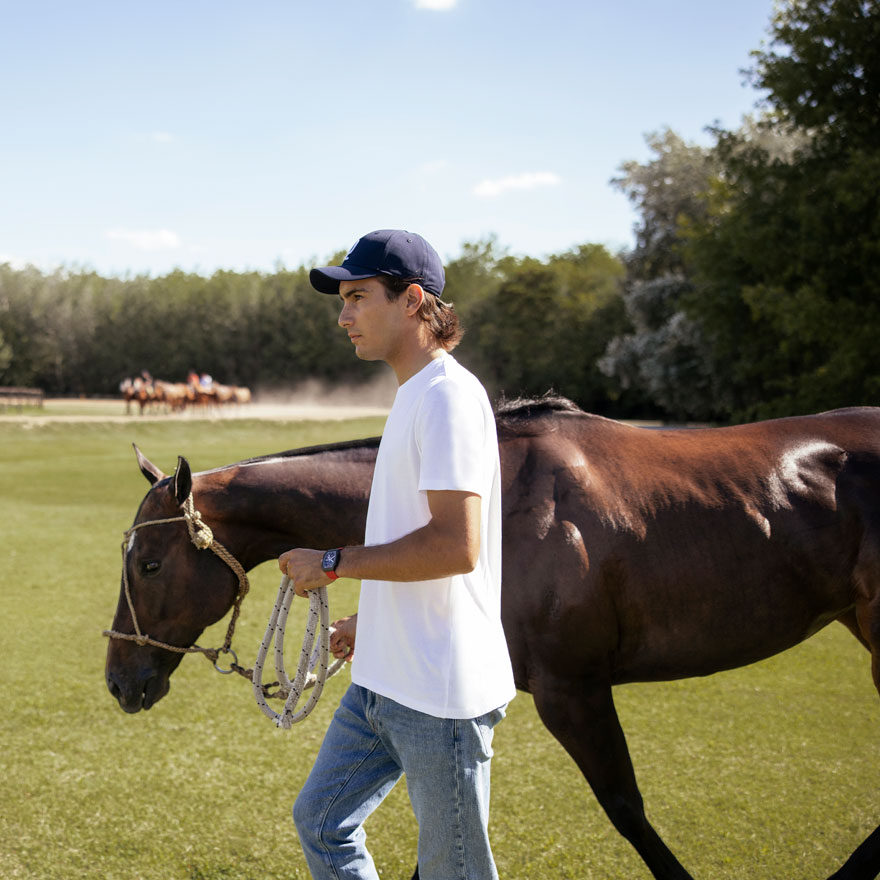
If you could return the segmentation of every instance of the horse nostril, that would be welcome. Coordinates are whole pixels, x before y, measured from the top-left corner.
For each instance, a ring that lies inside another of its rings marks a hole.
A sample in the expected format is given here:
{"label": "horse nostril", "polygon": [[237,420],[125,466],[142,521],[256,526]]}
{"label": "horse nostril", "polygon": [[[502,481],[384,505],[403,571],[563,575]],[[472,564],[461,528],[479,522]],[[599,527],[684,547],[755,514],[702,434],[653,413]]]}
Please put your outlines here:
{"label": "horse nostril", "polygon": [[109,690],[111,694],[114,698],[118,700],[121,694],[121,690],[119,686],[113,678],[109,673],[106,677],[106,683]]}

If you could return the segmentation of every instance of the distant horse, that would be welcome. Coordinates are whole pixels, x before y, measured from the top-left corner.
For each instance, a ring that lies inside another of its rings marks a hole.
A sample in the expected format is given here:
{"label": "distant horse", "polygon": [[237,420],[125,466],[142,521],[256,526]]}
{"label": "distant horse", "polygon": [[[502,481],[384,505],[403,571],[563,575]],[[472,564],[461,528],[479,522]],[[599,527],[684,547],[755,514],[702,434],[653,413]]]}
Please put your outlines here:
{"label": "distant horse", "polygon": [[210,386],[202,386],[198,381],[178,382],[138,378],[126,378],[120,383],[119,390],[126,403],[126,413],[130,413],[132,401],[137,402],[142,415],[147,407],[159,407],[166,412],[179,413],[191,406],[208,406],[250,403],[252,398],[250,389],[246,387],[222,385],[212,382]]}
{"label": "distant horse", "polygon": [[[690,876],[648,822],[612,696],[613,684],[700,676],[756,662],[799,643],[837,619],[871,652],[874,683],[880,691],[880,409],[858,408],[719,429],[646,430],[587,414],[561,399],[513,405],[497,417],[503,482],[503,621],[518,688],[533,694],[541,719],[577,763],[616,829],[632,843],[656,879],[687,880]],[[179,516],[190,495],[215,536],[248,569],[294,546],[325,548],[361,542],[377,443],[376,439],[313,448],[250,460],[194,475],[183,458],[170,478],[139,454],[140,468],[153,485],[137,512],[135,524]],[[198,552],[178,522],[137,529],[128,545],[124,566],[141,631],[172,646],[189,646],[230,608],[238,589],[236,577],[214,554]],[[110,639],[106,667],[107,686],[127,713],[149,708],[166,693],[181,655],[149,644]],[[837,880],[868,880],[880,873],[880,827],[833,876]],[[121,595],[113,629],[130,634],[134,628],[127,601]]]}
{"label": "distant horse", "polygon": [[186,407],[189,401],[189,390],[186,383],[174,383],[166,381],[158,380],[154,384],[154,395],[156,402],[164,404],[166,411],[177,412],[183,411]]}
{"label": "distant horse", "polygon": [[133,381],[130,377],[126,377],[119,383],[119,390],[126,404],[126,413],[130,415],[131,407],[131,402],[135,399],[134,386]]}
{"label": "distant horse", "polygon": [[229,386],[214,382],[208,387],[200,385],[190,386],[194,403],[204,407],[223,406],[231,404],[251,403],[252,395],[249,388],[241,386]]}
{"label": "distant horse", "polygon": [[132,401],[138,403],[140,415],[143,415],[145,409],[154,401],[155,397],[152,385],[146,381],[141,377],[136,377],[132,380],[130,377],[122,380],[119,386],[119,389],[126,404],[126,413],[130,414]]}

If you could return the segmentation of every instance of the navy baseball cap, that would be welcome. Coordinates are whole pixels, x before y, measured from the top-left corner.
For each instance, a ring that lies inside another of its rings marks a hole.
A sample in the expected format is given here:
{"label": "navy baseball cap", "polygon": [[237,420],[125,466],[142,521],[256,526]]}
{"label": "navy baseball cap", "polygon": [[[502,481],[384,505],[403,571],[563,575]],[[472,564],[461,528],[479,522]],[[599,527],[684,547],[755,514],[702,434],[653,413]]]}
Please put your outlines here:
{"label": "navy baseball cap", "polygon": [[310,272],[310,282],[315,289],[326,294],[338,295],[340,282],[365,279],[382,274],[400,278],[414,279],[427,291],[440,298],[445,282],[445,275],[441,260],[434,248],[420,235],[403,230],[378,230],[363,236],[351,248],[340,266],[313,268]]}

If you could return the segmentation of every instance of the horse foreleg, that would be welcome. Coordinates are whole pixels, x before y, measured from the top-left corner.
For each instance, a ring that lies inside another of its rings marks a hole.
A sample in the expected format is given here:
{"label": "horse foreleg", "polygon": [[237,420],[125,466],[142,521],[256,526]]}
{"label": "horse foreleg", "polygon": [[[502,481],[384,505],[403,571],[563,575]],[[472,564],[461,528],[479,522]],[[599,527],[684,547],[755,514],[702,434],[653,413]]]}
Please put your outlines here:
{"label": "horse foreleg", "polygon": [[870,651],[871,647],[870,643],[863,635],[860,629],[855,609],[853,608],[838,616],[837,621],[846,626],[859,642]]}
{"label": "horse foreleg", "polygon": [[[857,580],[863,588],[863,595],[856,603],[854,608],[839,618],[870,651],[872,659],[872,673],[875,686],[880,695],[880,599],[872,588],[880,579],[878,572],[880,565],[874,562],[874,555],[869,551],[868,560],[857,567]],[[880,826],[877,827],[854,852],[844,865],[828,879],[830,880],[873,880],[880,875]],[[877,544],[866,544],[870,549]]]}
{"label": "horse foreleg", "polygon": [[604,682],[546,680],[532,685],[537,710],[543,722],[576,762],[616,830],[629,841],[657,880],[693,880],[647,820],[624,735],[615,709],[610,685]]}
{"label": "horse foreleg", "polygon": [[[862,555],[855,573],[861,594],[854,608],[840,616],[838,620],[849,628],[859,641],[871,651],[873,682],[880,695],[880,598],[876,586],[880,581],[880,563],[878,559],[878,541],[866,541],[863,546]],[[877,827],[854,852],[844,865],[828,879],[830,880],[873,880],[880,875],[880,826]]]}

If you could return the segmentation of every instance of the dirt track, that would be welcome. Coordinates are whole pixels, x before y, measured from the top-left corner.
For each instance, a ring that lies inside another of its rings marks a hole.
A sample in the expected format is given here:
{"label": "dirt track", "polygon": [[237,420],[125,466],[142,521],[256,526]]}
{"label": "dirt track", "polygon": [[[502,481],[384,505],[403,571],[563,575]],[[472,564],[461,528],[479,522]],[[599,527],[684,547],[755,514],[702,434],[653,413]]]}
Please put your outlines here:
{"label": "dirt track", "polygon": [[276,421],[328,421],[387,415],[389,408],[376,406],[332,405],[309,403],[273,404],[259,403],[202,410],[189,410],[176,414],[147,411],[141,416],[135,407],[126,415],[124,402],[120,400],[89,400],[47,399],[42,409],[18,413],[13,410],[0,414],[0,422],[39,424],[50,422],[110,422],[117,423],[151,421],[193,421],[200,420],[215,421],[239,419],[258,419]]}

